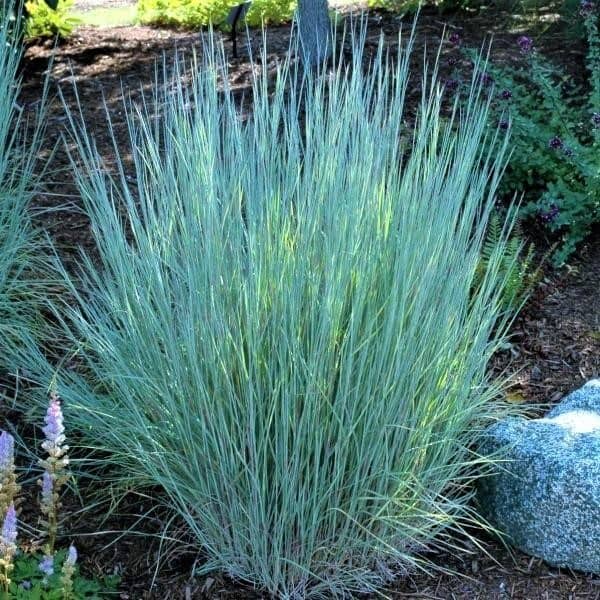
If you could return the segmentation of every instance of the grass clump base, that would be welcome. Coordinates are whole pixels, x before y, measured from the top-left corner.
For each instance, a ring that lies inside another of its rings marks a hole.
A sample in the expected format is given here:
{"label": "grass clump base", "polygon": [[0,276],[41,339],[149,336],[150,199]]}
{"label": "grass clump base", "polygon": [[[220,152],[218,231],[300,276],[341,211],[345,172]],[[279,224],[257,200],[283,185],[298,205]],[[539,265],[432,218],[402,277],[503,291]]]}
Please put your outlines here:
{"label": "grass clump base", "polygon": [[[219,47],[207,46],[190,85],[186,84],[180,60],[142,105],[127,104],[131,148],[121,149],[120,176],[110,178],[90,136],[73,116],[73,132],[79,148],[77,179],[98,247],[99,261],[84,256],[76,278],[64,271],[71,298],[53,307],[81,367],[57,371],[32,347],[26,359],[40,382],[56,381],[69,420],[91,447],[103,451],[122,490],[161,488],[164,505],[184,524],[208,558],[198,573],[218,569],[284,598],[338,596],[380,588],[399,569],[420,564],[415,552],[445,543],[446,534],[475,519],[469,507],[472,480],[485,462],[473,452],[483,427],[504,413],[497,399],[500,385],[487,376],[488,361],[501,342],[506,325],[501,298],[507,282],[505,252],[510,223],[505,224],[481,274],[480,255],[504,162],[504,140],[490,148],[485,139],[488,105],[474,82],[468,107],[442,119],[443,92],[434,72],[426,72],[414,126],[408,127],[405,112],[411,42],[400,41],[398,56],[385,57],[382,45],[366,71],[364,35],[354,32],[351,59],[336,55],[333,68],[307,74],[290,61],[280,65],[273,81],[264,63],[255,65],[250,113],[241,111],[227,83],[226,62]],[[132,185],[123,160],[131,151],[137,184]]]}

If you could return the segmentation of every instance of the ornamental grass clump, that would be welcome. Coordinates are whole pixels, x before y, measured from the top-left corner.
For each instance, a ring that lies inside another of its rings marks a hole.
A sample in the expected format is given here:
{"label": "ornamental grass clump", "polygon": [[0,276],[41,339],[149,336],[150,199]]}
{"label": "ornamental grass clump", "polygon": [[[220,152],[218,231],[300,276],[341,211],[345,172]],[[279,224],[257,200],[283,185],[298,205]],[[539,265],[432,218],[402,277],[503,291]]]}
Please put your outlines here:
{"label": "ornamental grass clump", "polygon": [[[23,340],[41,331],[42,323],[39,317],[39,308],[44,301],[44,296],[49,294],[51,268],[42,247],[43,241],[32,226],[29,210],[29,202],[40,180],[37,157],[43,132],[43,109],[29,119],[19,101],[20,80],[17,74],[22,54],[22,47],[12,19],[0,19],[0,370],[14,366],[11,359],[16,349],[25,345]],[[39,105],[44,107],[45,91]]]}
{"label": "ornamental grass clump", "polygon": [[[187,529],[205,558],[197,573],[218,569],[284,598],[339,595],[376,589],[402,568],[418,564],[417,551],[443,544],[449,533],[472,520],[470,484],[483,461],[473,450],[484,426],[504,413],[497,400],[500,386],[487,375],[488,361],[501,342],[506,325],[500,302],[505,281],[503,257],[510,223],[506,224],[473,291],[495,191],[504,166],[504,139],[484,151],[488,104],[474,80],[469,105],[446,120],[440,116],[444,94],[434,72],[426,72],[415,120],[405,113],[410,45],[401,40],[399,55],[386,58],[382,47],[365,72],[364,36],[352,36],[352,59],[337,58],[332,70],[306,74],[289,61],[279,66],[274,78],[267,77],[266,63],[255,65],[250,109],[241,116],[227,81],[226,63],[216,48],[208,48],[191,84],[185,84],[180,62],[142,105],[126,104],[131,147],[120,148],[120,176],[107,175],[92,138],[72,116],[73,134],[79,147],[77,179],[100,253],[93,259],[83,254],[80,271],[70,281],[69,300],[54,305],[79,367],[54,371],[41,355],[30,357],[31,370],[56,379],[71,421],[88,447],[99,449],[126,491],[148,488]],[[132,152],[135,186],[123,160]]]}

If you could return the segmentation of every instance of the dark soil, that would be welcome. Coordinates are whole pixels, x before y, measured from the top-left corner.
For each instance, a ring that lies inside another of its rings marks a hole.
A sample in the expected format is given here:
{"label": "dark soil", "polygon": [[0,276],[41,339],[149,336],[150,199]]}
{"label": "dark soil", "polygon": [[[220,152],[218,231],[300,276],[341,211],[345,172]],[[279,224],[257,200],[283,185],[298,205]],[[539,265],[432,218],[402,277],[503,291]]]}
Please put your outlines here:
{"label": "dark soil", "polygon": [[[600,235],[584,244],[570,267],[561,272],[548,271],[513,327],[512,347],[497,357],[497,367],[515,373],[510,395],[515,402],[553,403],[585,381],[600,374]],[[150,89],[154,79],[156,61],[164,51],[199,49],[201,34],[143,27],[123,27],[114,29],[81,28],[57,49],[51,69],[51,92],[61,89],[66,102],[73,108],[76,104],[72,84],[76,82],[82,114],[109,166],[113,147],[106,133],[106,111],[112,116],[117,145],[126,144],[121,95],[123,89],[134,97]],[[494,540],[487,540],[488,556],[475,548],[430,557],[439,566],[462,575],[416,575],[402,579],[385,592],[393,598],[462,599],[600,599],[600,579],[550,568],[538,559],[510,553]],[[122,598],[140,599],[195,598],[252,598],[260,595],[219,575],[192,580],[188,577],[197,555],[168,547],[155,581],[154,568],[160,545],[132,534],[121,537],[108,533],[77,539],[86,569],[94,573],[117,573],[123,576]],[[39,224],[47,229],[66,258],[79,246],[94,250],[89,226],[79,207],[64,146],[59,145],[52,163],[47,192],[37,198],[38,209],[53,208],[39,215]],[[485,15],[451,19],[450,27],[458,29],[468,45],[480,45],[486,36],[495,35],[494,60],[518,60],[515,44],[517,32],[497,31],[498,17]],[[51,42],[29,46],[23,65],[24,75],[23,104],[35,107],[52,50]],[[546,36],[542,42],[552,56],[572,69],[583,68],[581,50],[576,43],[566,43],[558,36]],[[436,49],[443,36],[445,22],[435,13],[423,14],[418,25],[417,45]],[[131,499],[131,504],[124,507],[101,527],[102,531],[127,529],[150,508],[150,501]],[[369,44],[376,44],[381,31],[394,43],[402,21],[394,16],[374,13],[369,16]],[[48,115],[48,150],[64,132],[67,119],[59,101],[54,101]],[[289,26],[270,28],[266,39],[270,59],[284,56],[288,48]],[[245,51],[240,59],[230,59],[232,85],[241,89],[249,83],[250,65]],[[145,530],[160,535],[163,525],[159,514],[154,514],[142,524]],[[255,54],[262,43],[261,34],[252,31],[250,42]],[[80,522],[76,529],[83,531],[86,525]]]}

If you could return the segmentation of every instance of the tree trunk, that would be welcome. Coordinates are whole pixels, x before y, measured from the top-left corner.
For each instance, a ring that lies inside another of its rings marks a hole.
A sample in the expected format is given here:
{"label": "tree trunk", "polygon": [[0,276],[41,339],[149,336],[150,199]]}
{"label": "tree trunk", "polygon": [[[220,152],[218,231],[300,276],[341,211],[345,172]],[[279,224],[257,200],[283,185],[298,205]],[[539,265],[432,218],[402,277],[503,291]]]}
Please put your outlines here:
{"label": "tree trunk", "polygon": [[300,39],[300,47],[302,59],[306,66],[318,67],[331,56],[332,51],[331,28],[328,11],[327,0],[298,0],[297,20]]}

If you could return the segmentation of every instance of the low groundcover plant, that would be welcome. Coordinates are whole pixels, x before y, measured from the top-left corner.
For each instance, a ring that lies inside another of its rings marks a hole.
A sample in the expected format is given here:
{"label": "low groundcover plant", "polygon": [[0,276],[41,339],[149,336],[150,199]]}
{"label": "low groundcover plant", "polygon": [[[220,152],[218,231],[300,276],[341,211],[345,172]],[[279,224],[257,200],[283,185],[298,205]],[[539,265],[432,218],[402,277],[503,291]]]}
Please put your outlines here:
{"label": "low groundcover plant", "polygon": [[486,372],[489,359],[502,341],[507,321],[499,317],[506,270],[503,259],[510,222],[487,257],[485,273],[480,273],[480,254],[504,161],[504,135],[485,151],[488,105],[474,80],[469,104],[445,122],[440,115],[444,95],[433,74],[427,72],[415,123],[409,127],[404,100],[409,82],[410,43],[401,40],[399,55],[386,58],[382,47],[365,72],[364,35],[354,34],[351,62],[339,56],[330,70],[306,74],[290,60],[279,66],[273,81],[264,64],[255,64],[251,112],[241,116],[227,81],[226,63],[218,48],[208,47],[189,87],[176,59],[174,71],[141,106],[126,103],[131,147],[136,183],[133,187],[123,161],[116,181],[105,172],[91,137],[73,116],[73,134],[79,147],[77,179],[98,246],[99,261],[83,255],[77,276],[63,275],[70,284],[68,300],[53,303],[79,368],[54,370],[41,354],[28,353],[29,368],[41,381],[55,377],[71,421],[88,445],[102,451],[125,490],[160,487],[165,506],[184,523],[207,557],[196,573],[219,569],[284,598],[339,595],[376,589],[403,568],[419,564],[416,552],[443,544],[447,534],[473,520],[470,483],[486,462],[473,451],[483,427],[503,414],[498,385]]}

